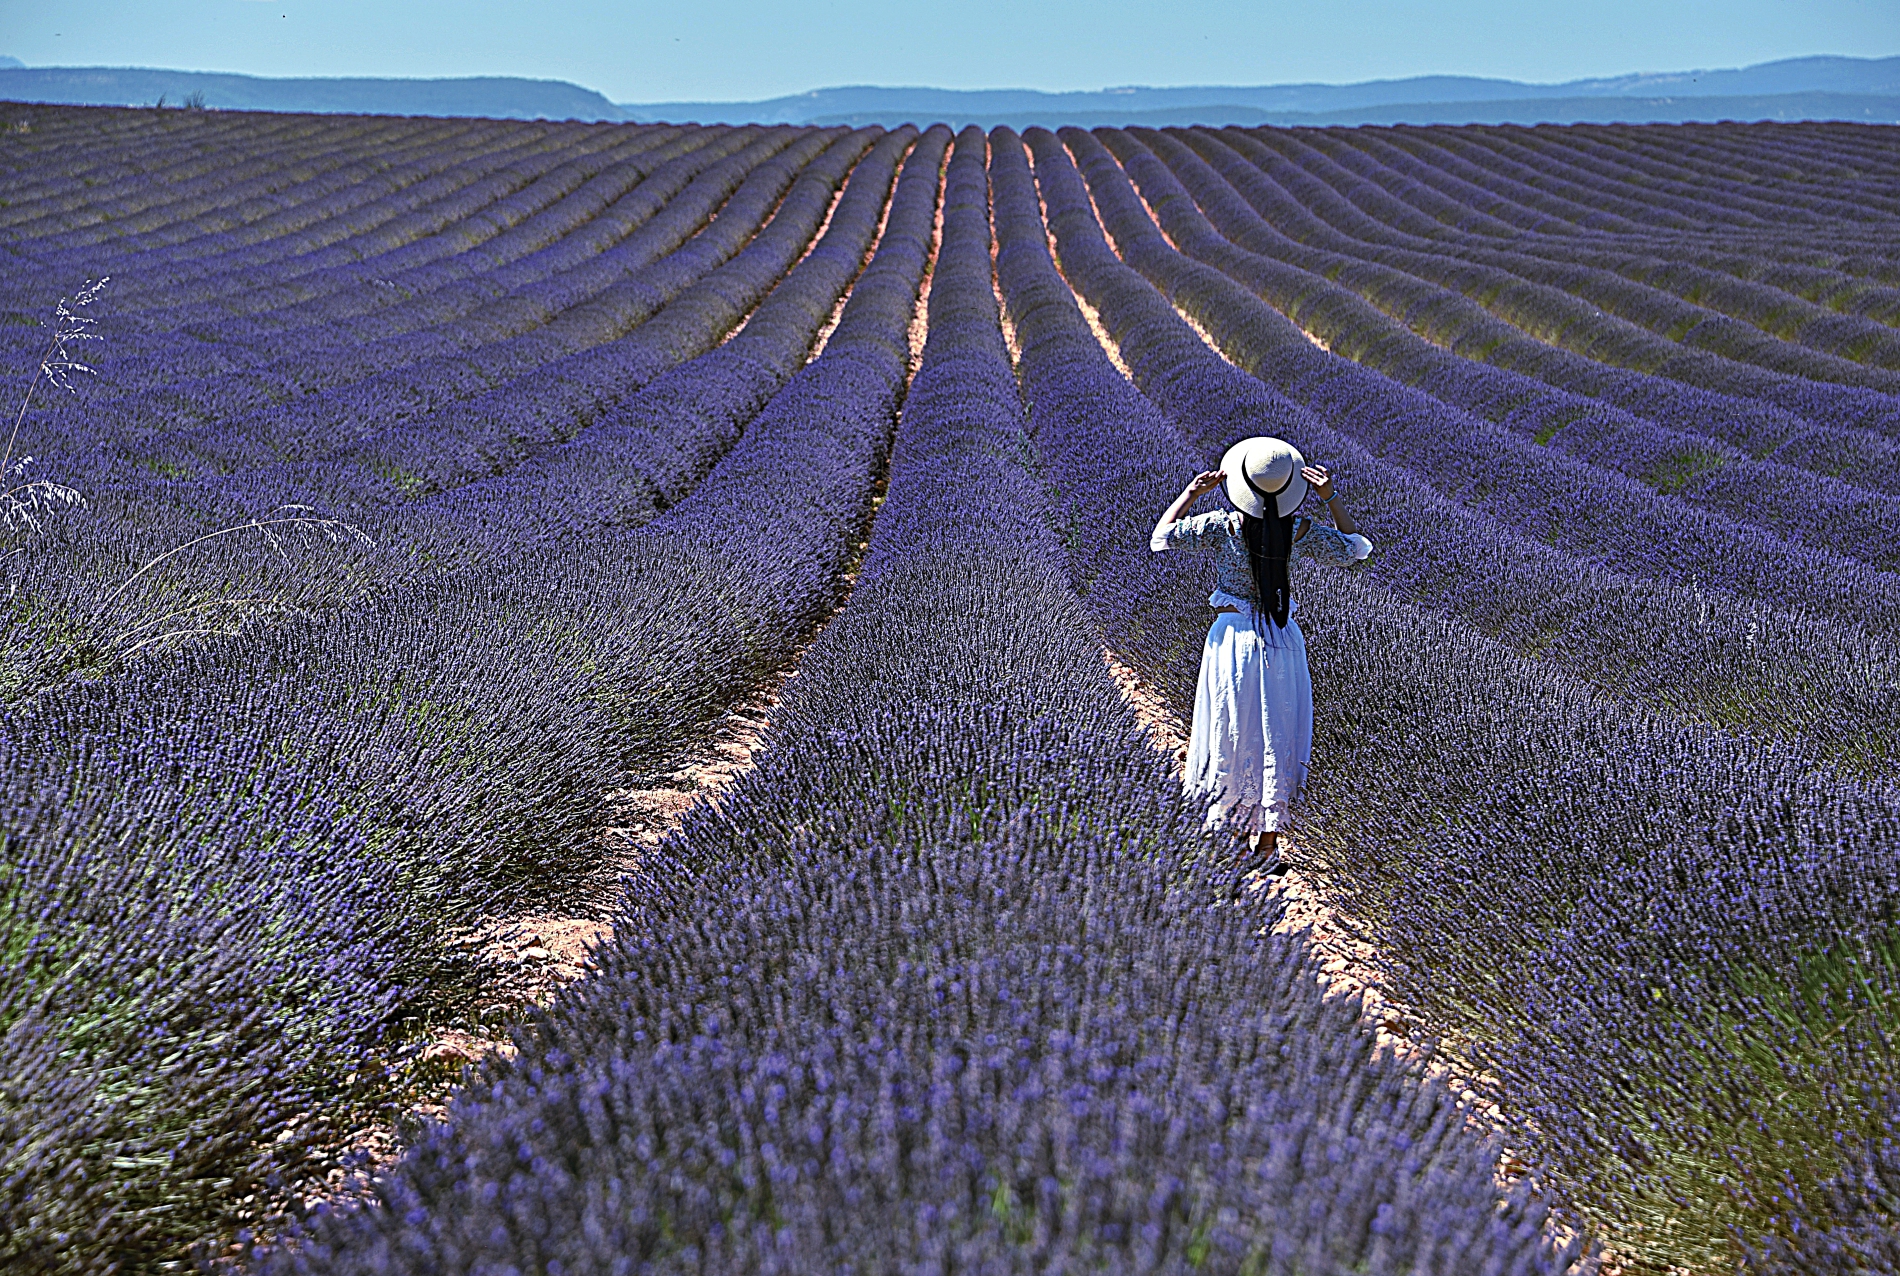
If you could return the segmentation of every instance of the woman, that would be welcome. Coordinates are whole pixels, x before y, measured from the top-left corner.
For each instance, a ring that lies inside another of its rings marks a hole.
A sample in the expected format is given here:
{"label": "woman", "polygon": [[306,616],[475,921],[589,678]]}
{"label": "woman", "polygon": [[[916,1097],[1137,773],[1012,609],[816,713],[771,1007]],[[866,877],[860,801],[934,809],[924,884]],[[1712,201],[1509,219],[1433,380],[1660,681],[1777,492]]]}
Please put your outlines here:
{"label": "woman", "polygon": [[[1216,612],[1203,649],[1184,788],[1208,806],[1205,828],[1229,831],[1242,849],[1257,844],[1262,868],[1270,874],[1285,871],[1278,855],[1278,833],[1287,826],[1289,805],[1301,785],[1310,760],[1313,712],[1309,668],[1289,579],[1290,560],[1297,555],[1339,567],[1366,558],[1373,547],[1344,508],[1325,468],[1307,467],[1299,451],[1279,438],[1255,437],[1236,443],[1223,457],[1220,470],[1200,474],[1167,509],[1151,535],[1151,549],[1206,548],[1217,553],[1217,586],[1208,600]],[[1222,485],[1235,509],[1183,517],[1196,499]],[[1335,528],[1295,514],[1311,489],[1331,513]]]}

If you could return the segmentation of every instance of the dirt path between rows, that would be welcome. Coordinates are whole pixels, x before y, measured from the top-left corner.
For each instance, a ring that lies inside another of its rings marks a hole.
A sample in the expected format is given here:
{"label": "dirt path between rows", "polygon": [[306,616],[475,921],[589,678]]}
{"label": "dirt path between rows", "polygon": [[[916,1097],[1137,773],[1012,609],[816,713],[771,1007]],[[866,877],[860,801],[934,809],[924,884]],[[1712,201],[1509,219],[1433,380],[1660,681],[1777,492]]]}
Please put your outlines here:
{"label": "dirt path between rows", "polygon": [[[415,1082],[406,1087],[405,1099],[347,1134],[346,1150],[324,1180],[301,1193],[302,1211],[363,1201],[370,1196],[372,1180],[393,1165],[426,1122],[444,1120],[454,1094],[473,1068],[491,1055],[508,1059],[516,1053],[512,1033],[530,1007],[548,1007],[565,987],[595,972],[594,954],[612,938],[614,912],[626,878],[644,855],[679,828],[696,803],[718,800],[754,764],[784,689],[796,675],[805,651],[849,601],[874,517],[882,503],[887,476],[879,473],[838,601],[772,678],[726,712],[705,740],[686,751],[660,782],[609,793],[609,824],[601,831],[599,873],[589,911],[532,913],[482,919],[452,938],[451,945],[478,971],[482,990],[471,1011],[458,1025],[434,1028],[415,1052]],[[944,179],[951,153],[947,148],[939,172],[931,245],[907,334],[910,347],[908,374],[913,379],[921,363],[936,250],[942,239]],[[818,359],[850,296],[847,287],[806,361]],[[889,195],[860,269],[874,257],[891,215]]]}
{"label": "dirt path between rows", "polygon": [[[1319,966],[1327,997],[1358,995],[1364,1019],[1373,1030],[1377,1044],[1420,1063],[1424,1074],[1444,1082],[1473,1125],[1500,1141],[1495,1178],[1501,1190],[1516,1187],[1533,1169],[1506,1141],[1510,1126],[1503,1108],[1478,1090],[1479,1079],[1434,1044],[1427,1045],[1427,1027],[1419,1016],[1389,996],[1377,969],[1375,949],[1349,933],[1337,911],[1324,903],[1319,883],[1296,868],[1257,887],[1282,900],[1286,911],[1272,929],[1276,933],[1304,933]],[[1141,720],[1174,758],[1178,775],[1187,757],[1188,729],[1157,692],[1106,647],[1103,656]],[[1070,288],[1106,354],[1128,376],[1116,343],[1080,291]],[[1178,304],[1174,311],[1214,355],[1232,363],[1209,332]],[[1579,1235],[1570,1221],[1552,1214],[1545,1229],[1554,1245],[1565,1246]],[[1624,1269],[1611,1250],[1597,1250],[1599,1276],[1620,1276]],[[1134,192],[1165,241],[1179,251],[1138,189]],[[1330,352],[1330,347],[1317,335],[1295,324],[1311,343]],[[1088,193],[1098,226],[1104,225],[1092,191]],[[1120,247],[1104,232],[1104,243],[1120,258]],[[1051,257],[1059,263],[1053,232],[1048,232]]]}
{"label": "dirt path between rows", "polygon": [[[1336,912],[1323,905],[1316,883],[1296,868],[1275,879],[1260,878],[1254,885],[1285,903],[1285,913],[1273,929],[1277,933],[1306,933],[1330,996],[1360,995],[1365,1019],[1373,1027],[1378,1044],[1415,1058],[1423,1052],[1416,1038],[1420,1021],[1386,995],[1374,966],[1372,948],[1348,935]],[[1159,693],[1112,650],[1104,646],[1103,657],[1111,675],[1159,747],[1172,758],[1177,777],[1185,767],[1190,729]],[[1501,1115],[1434,1053],[1427,1058],[1427,1069],[1449,1084],[1461,1104],[1491,1130],[1501,1130]],[[1093,304],[1070,282],[1071,295],[1106,357],[1131,385],[1135,383],[1117,344]],[[1041,207],[1051,262],[1067,283],[1045,205]],[[1020,358],[1020,349],[999,287],[995,285],[1011,355]],[[1508,1153],[1500,1165],[1500,1177],[1516,1178],[1525,1167]],[[1217,355],[1221,353],[1204,331],[1186,315],[1181,315]],[[1033,171],[1036,159],[1025,141],[1022,150]],[[1113,252],[1116,245],[1105,234],[1104,241]]]}
{"label": "dirt path between rows", "polygon": [[[1417,1054],[1417,1020],[1385,995],[1368,946],[1350,937],[1339,924],[1337,914],[1322,903],[1315,883],[1299,869],[1290,869],[1278,878],[1257,878],[1252,887],[1285,904],[1285,911],[1272,933],[1306,933],[1330,996],[1360,995],[1367,1022],[1375,1028],[1378,1044],[1404,1054]],[[1170,758],[1177,779],[1184,769],[1189,746],[1189,727],[1160,694],[1112,650],[1105,647],[1102,656],[1115,682],[1158,748]],[[1462,1104],[1481,1105],[1481,1099],[1466,1086],[1452,1086]],[[1438,1073],[1452,1080],[1441,1066]]]}
{"label": "dirt path between rows", "polygon": [[[1474,1090],[1469,1076],[1462,1076],[1442,1055],[1422,1047],[1418,1038],[1421,1020],[1387,995],[1376,969],[1372,947],[1350,936],[1336,912],[1322,903],[1318,882],[1293,868],[1279,878],[1261,880],[1256,887],[1283,901],[1286,912],[1274,928],[1275,933],[1306,933],[1330,996],[1359,995],[1366,1021],[1374,1029],[1377,1043],[1414,1059],[1423,1055],[1427,1073],[1445,1081],[1472,1118],[1493,1132],[1503,1132],[1502,1113]],[[1154,689],[1145,683],[1135,670],[1105,646],[1103,656],[1114,678],[1161,748],[1172,755],[1177,776],[1186,762],[1189,728]],[[1135,384],[1117,343],[1088,299],[1070,282],[1071,294],[1106,356],[1131,384]],[[1175,305],[1174,310],[1216,357],[1227,356],[1196,321]],[[1500,1164],[1500,1180],[1516,1179],[1526,1171],[1521,1161],[1507,1151]],[[1042,209],[1050,256],[1067,283],[1054,234],[1049,230],[1046,203]],[[1098,227],[1104,225],[1092,191],[1088,194]],[[1119,257],[1119,246],[1104,232],[1103,243]],[[1024,142],[1024,154],[1034,169],[1034,154]]]}
{"label": "dirt path between rows", "polygon": [[410,1063],[411,1077],[400,1101],[373,1120],[349,1132],[343,1152],[323,1180],[302,1190],[300,1213],[370,1200],[373,1178],[389,1170],[428,1122],[446,1120],[449,1104],[472,1068],[488,1057],[512,1058],[517,1051],[512,1035],[531,1007],[547,1007],[566,986],[595,972],[594,953],[612,938],[611,898],[641,857],[677,828],[696,803],[715,800],[752,766],[782,691],[797,669],[796,657],[768,683],[725,713],[706,740],[686,752],[659,783],[610,793],[611,823],[600,832],[601,898],[593,916],[550,912],[484,919],[450,940],[480,973],[481,991],[470,1011],[455,1026],[432,1029]]}

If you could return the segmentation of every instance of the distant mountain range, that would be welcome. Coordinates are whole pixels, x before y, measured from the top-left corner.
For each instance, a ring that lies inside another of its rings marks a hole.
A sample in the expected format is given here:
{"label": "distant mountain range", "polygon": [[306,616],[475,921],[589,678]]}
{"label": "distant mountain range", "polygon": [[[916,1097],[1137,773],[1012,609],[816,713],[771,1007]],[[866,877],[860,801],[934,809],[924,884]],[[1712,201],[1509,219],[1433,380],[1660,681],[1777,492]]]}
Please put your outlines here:
{"label": "distant mountain range", "polygon": [[1639,74],[1547,84],[1458,76],[1430,76],[1342,85],[1312,84],[1165,88],[1129,87],[1086,92],[840,87],[761,101],[616,104],[597,92],[565,82],[504,77],[439,79],[315,78],[287,79],[151,69],[26,67],[0,57],[0,100],[128,106],[193,103],[216,109],[567,119],[602,121],[888,125],[942,121],[955,125],[1247,124],[1328,125],[1836,119],[1900,124],[1900,58],[1805,57],[1737,69]]}
{"label": "distant mountain range", "polygon": [[362,78],[268,78],[231,74],[127,68],[0,67],[0,100],[81,105],[148,106],[164,101],[173,106],[200,101],[209,109],[303,112],[598,120],[621,121],[635,117],[597,92],[564,82],[507,77],[436,79]]}

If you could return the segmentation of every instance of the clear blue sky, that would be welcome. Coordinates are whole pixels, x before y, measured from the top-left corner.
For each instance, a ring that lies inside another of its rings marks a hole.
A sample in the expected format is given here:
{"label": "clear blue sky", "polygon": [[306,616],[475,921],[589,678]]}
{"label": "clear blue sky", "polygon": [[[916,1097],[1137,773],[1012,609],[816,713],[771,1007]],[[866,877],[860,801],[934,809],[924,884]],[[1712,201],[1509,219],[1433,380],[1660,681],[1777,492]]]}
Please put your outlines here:
{"label": "clear blue sky", "polygon": [[0,0],[0,52],[34,65],[144,66],[275,75],[437,76],[503,74],[571,80],[623,102],[754,99],[843,84],[1090,89],[1119,85],[1252,84],[1304,81],[1341,82],[1432,73],[1475,74],[1544,82],[1628,72],[1730,67],[1817,52],[1878,57],[1900,53],[1900,0],[1474,0],[1455,5],[1379,0],[689,0],[661,4],[608,0]]}

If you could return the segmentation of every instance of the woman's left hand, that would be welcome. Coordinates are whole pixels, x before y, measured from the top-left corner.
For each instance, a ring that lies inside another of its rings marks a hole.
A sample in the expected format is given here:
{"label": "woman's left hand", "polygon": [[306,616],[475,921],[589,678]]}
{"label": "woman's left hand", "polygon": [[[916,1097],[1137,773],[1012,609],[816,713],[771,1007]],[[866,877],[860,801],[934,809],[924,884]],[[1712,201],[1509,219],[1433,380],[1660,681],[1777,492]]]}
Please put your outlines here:
{"label": "woman's left hand", "polygon": [[1324,466],[1305,466],[1302,471],[1303,476],[1322,502],[1329,501],[1334,494],[1332,478]]}

